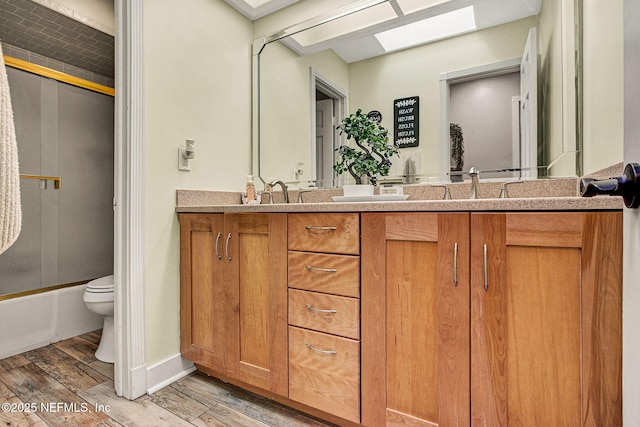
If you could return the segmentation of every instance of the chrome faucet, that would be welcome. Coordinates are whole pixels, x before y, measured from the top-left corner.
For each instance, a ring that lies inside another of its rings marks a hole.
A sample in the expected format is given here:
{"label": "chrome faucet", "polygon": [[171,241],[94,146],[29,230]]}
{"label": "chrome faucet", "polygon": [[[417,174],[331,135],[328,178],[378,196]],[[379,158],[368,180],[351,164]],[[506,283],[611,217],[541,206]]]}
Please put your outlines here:
{"label": "chrome faucet", "polygon": [[479,172],[476,167],[471,167],[468,172],[468,174],[471,178],[471,190],[470,199],[480,199],[481,197],[480,193]]}
{"label": "chrome faucet", "polygon": [[287,186],[283,182],[279,180],[275,180],[268,184],[267,185],[267,186],[272,187],[279,184],[282,190],[283,200],[284,203],[289,203],[289,199]]}

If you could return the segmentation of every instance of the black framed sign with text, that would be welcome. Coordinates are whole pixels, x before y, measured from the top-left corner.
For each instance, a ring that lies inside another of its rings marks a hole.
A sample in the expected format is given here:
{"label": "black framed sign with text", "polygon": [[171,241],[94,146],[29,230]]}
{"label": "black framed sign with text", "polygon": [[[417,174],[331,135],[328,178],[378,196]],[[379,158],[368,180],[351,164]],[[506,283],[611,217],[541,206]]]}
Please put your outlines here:
{"label": "black framed sign with text", "polygon": [[415,147],[419,146],[419,96],[404,98],[394,100],[394,141],[400,148]]}

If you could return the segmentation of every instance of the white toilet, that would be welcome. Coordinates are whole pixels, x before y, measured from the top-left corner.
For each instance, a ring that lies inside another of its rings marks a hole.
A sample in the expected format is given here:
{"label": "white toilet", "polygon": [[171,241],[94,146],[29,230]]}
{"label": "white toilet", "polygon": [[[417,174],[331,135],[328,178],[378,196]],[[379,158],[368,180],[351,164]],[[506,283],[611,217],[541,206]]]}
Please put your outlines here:
{"label": "white toilet", "polygon": [[87,307],[92,312],[104,316],[104,320],[101,339],[100,343],[96,351],[95,356],[98,360],[109,363],[114,363],[114,298],[114,276],[110,275],[93,280],[87,283],[85,293],[84,291],[83,300]]}

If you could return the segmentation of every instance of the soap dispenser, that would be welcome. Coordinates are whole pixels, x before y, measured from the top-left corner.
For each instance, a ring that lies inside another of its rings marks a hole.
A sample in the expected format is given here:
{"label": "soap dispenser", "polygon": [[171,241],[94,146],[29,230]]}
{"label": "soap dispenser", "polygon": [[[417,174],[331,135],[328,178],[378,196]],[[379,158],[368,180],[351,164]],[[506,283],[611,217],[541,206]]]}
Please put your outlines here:
{"label": "soap dispenser", "polygon": [[247,175],[247,179],[245,197],[246,203],[250,204],[256,200],[256,198],[255,185],[253,180],[253,176],[249,175]]}

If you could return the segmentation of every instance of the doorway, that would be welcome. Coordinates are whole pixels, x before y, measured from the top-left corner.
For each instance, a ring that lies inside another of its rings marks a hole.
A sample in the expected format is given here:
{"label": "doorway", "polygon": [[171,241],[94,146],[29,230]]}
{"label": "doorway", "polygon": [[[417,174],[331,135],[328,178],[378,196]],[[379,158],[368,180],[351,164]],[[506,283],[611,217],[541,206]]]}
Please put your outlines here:
{"label": "doorway", "polygon": [[[487,98],[481,96],[499,81],[505,80],[500,85],[505,87],[501,92],[508,93],[515,80],[519,83],[519,78],[509,77],[519,73],[521,59],[517,59],[441,74],[440,78],[441,94],[441,133],[442,139],[441,144],[442,162],[441,176],[443,180],[462,180],[464,171],[473,166],[479,169],[497,169],[491,163],[486,165],[473,163],[483,159],[474,158],[473,151],[486,154],[488,150],[483,150],[479,143],[473,144],[479,137],[479,133],[464,123],[458,123],[465,117],[474,118],[473,114],[463,113],[471,104],[476,113],[480,110],[487,111],[486,105],[482,107],[477,107],[484,102],[479,98]],[[450,135],[450,123],[457,123],[462,129],[465,149],[463,166],[460,171],[450,171],[453,165]],[[507,121],[504,117],[500,119],[505,130],[499,133],[506,135],[511,135],[512,124],[513,120],[510,113]],[[457,93],[467,99],[466,93],[475,93],[477,98],[476,103],[452,99],[452,91],[455,98]],[[509,93],[508,98],[509,104],[504,107],[504,111],[512,112],[512,97]],[[508,142],[509,149],[508,158],[513,159],[513,142],[510,138]],[[457,106],[456,111],[452,112],[452,106]],[[494,100],[493,96],[489,94],[488,98]],[[473,150],[473,146],[478,146],[478,150]],[[518,150],[518,158],[520,154]]]}
{"label": "doorway", "polygon": [[[459,82],[450,85],[450,123],[458,125],[464,139],[464,154],[461,159],[451,159],[451,179],[454,181],[463,177],[454,173],[467,170],[472,166],[482,170],[496,170],[511,169],[520,165],[520,124],[519,119],[520,101],[520,73],[516,71],[497,75],[483,76],[469,81]],[[519,177],[519,172],[497,173],[483,173],[483,178]],[[453,167],[457,163],[462,166],[457,168]]]}
{"label": "doorway", "polygon": [[312,176],[310,185],[320,188],[335,188],[337,177],[333,169],[335,161],[335,150],[341,144],[336,125],[345,117],[347,93],[342,89],[317,73],[312,68],[311,72],[312,78],[312,139],[311,160]]}
{"label": "doorway", "polygon": [[[474,166],[482,171],[487,169],[497,174],[501,178],[512,176],[531,179],[537,177],[538,141],[537,72],[537,33],[535,27],[529,30],[522,57],[516,59],[440,74],[441,100],[441,160],[442,167],[441,172],[443,181],[449,179],[451,172],[451,140],[450,127],[453,121],[451,117],[451,87],[455,84],[475,81],[480,79],[503,76],[507,74],[518,73],[519,77],[519,96],[512,96],[504,102],[511,114],[505,114],[505,118],[501,119],[499,125],[505,126],[511,136],[511,142],[514,146],[513,151],[519,151],[518,155],[512,153],[513,164],[509,167],[495,166],[491,164],[467,164],[458,174]],[[482,147],[478,147],[489,152],[490,158],[504,155],[501,149],[490,151]],[[486,111],[488,103],[484,102],[475,107],[476,112],[481,111]],[[517,114],[514,108],[517,104]],[[483,176],[488,177],[485,172]]]}

